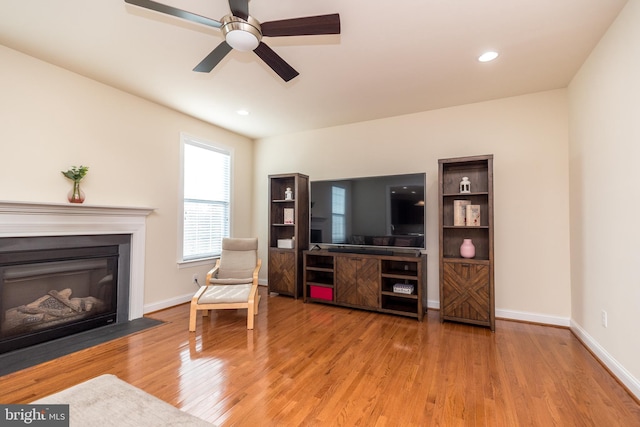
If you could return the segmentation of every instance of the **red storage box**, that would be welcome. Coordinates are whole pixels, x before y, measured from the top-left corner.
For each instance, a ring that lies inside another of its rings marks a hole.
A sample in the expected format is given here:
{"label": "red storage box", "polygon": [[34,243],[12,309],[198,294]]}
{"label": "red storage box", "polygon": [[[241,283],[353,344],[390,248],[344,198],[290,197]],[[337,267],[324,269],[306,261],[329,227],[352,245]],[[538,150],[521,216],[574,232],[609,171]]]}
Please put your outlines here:
{"label": "red storage box", "polygon": [[329,301],[333,301],[333,289],[328,287],[324,287],[311,285],[310,288],[310,297],[316,299],[320,299]]}

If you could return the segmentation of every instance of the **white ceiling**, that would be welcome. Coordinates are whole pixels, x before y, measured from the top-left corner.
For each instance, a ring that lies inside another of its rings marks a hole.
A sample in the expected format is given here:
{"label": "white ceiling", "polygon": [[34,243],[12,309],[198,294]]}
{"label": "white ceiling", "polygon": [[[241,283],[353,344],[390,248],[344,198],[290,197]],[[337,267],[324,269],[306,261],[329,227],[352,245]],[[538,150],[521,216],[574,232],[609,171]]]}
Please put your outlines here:
{"label": "white ceiling", "polygon": [[[340,13],[342,35],[266,38],[262,39],[301,74],[286,84],[252,52],[231,52],[209,75],[191,71],[223,39],[219,30],[125,4],[123,0],[0,0],[0,44],[235,132],[256,138],[381,118],[565,87],[628,0],[251,0],[249,6],[250,14],[261,22],[312,15]],[[226,0],[156,0],[175,7],[219,20],[230,11]],[[487,50],[498,50],[501,57],[490,63],[478,63],[477,56]],[[235,111],[246,108],[251,115],[241,117]]]}

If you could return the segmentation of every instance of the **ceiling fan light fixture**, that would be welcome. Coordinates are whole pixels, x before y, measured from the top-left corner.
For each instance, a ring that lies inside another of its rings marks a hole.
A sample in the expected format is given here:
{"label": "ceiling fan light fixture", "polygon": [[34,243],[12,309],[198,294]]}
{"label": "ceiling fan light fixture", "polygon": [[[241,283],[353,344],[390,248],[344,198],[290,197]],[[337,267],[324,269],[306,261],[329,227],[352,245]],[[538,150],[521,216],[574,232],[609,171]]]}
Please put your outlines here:
{"label": "ceiling fan light fixture", "polygon": [[254,35],[249,32],[242,30],[233,30],[228,32],[225,38],[227,43],[236,50],[245,52],[254,50],[259,44],[259,40]]}
{"label": "ceiling fan light fixture", "polygon": [[223,17],[221,28],[226,41],[233,49],[241,51],[251,51],[257,48],[260,42],[262,35],[259,22],[251,17],[246,21],[238,17],[231,15]]}

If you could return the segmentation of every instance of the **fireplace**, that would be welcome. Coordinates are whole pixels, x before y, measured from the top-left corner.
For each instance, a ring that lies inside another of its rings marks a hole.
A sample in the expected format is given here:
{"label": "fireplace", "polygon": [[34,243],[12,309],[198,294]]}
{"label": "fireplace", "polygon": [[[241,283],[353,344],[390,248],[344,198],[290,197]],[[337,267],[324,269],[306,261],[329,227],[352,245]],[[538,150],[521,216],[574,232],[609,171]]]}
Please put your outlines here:
{"label": "fireplace", "polygon": [[104,326],[124,323],[143,317],[144,281],[145,218],[154,210],[149,208],[0,201],[0,354],[44,342],[55,343],[58,338]]}
{"label": "fireplace", "polygon": [[129,270],[130,235],[92,235],[86,236],[59,236],[4,238],[0,239],[0,354],[94,328],[128,320]]}

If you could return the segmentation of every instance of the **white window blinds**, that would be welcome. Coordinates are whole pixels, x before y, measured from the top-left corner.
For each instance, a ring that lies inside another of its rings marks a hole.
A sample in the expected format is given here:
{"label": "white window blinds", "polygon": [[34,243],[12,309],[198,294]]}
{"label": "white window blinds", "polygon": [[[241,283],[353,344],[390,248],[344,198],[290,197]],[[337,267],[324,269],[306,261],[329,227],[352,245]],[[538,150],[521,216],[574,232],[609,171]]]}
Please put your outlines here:
{"label": "white window blinds", "polygon": [[183,206],[183,247],[182,260],[187,261],[220,256],[222,237],[229,237],[230,221],[230,190],[231,156],[228,151],[204,144],[189,138],[183,138],[184,201]]}
{"label": "white window blinds", "polygon": [[346,191],[344,188],[333,186],[332,189],[332,243],[345,243],[346,239]]}

